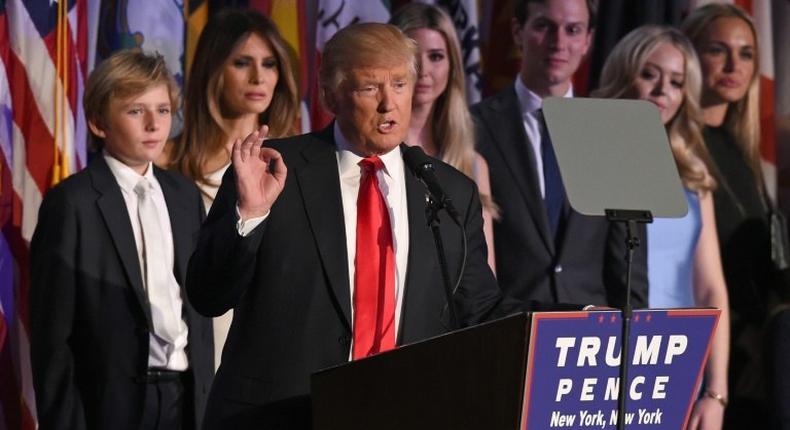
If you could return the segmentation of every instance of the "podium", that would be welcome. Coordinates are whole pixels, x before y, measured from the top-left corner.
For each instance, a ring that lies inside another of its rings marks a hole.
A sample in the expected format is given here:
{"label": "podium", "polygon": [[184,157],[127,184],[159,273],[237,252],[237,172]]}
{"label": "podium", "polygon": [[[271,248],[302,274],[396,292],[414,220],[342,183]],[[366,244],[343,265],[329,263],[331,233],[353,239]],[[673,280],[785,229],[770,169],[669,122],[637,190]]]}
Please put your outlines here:
{"label": "podium", "polygon": [[399,348],[385,353],[318,372],[312,376],[312,392],[314,429],[357,429],[455,429],[483,428],[494,430],[512,430],[518,428],[527,352],[528,318],[524,313]]}
{"label": "podium", "polygon": [[[314,429],[484,429],[488,430],[616,428],[620,311],[580,312],[519,314],[398,348],[385,353],[313,373],[311,395]],[[635,311],[631,340],[627,428],[685,428],[710,348],[710,339],[718,321],[719,310],[711,309]]]}

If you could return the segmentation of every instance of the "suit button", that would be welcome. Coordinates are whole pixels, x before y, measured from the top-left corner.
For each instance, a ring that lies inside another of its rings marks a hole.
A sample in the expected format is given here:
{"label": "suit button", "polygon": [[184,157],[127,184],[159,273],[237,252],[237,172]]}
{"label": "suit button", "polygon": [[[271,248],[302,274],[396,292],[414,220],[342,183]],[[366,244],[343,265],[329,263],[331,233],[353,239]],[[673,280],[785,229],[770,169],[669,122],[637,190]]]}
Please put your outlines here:
{"label": "suit button", "polygon": [[562,266],[559,264],[554,267],[554,272],[557,273],[561,273],[563,270]]}
{"label": "suit button", "polygon": [[138,334],[147,334],[149,333],[148,328],[147,326],[141,326],[143,325],[139,326],[138,325],[137,330]]}
{"label": "suit button", "polygon": [[346,335],[343,335],[338,337],[338,342],[341,344],[346,345],[350,344],[351,340],[351,337]]}

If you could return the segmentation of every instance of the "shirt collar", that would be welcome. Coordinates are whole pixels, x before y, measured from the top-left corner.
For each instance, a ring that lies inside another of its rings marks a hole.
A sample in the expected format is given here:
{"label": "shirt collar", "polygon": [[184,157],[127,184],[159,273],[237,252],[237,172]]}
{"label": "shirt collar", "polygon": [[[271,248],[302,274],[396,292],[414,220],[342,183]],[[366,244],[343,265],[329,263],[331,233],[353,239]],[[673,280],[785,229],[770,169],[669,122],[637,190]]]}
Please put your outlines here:
{"label": "shirt collar", "polygon": [[[336,122],[333,127],[333,132],[337,150],[340,178],[355,177],[359,177],[361,172],[358,163],[364,158],[353,151],[353,147],[343,135]],[[397,146],[385,154],[378,155],[384,165],[384,173],[394,179],[400,178],[403,174],[403,163],[400,146]]]}
{"label": "shirt collar", "polygon": [[134,188],[143,176],[158,191],[159,185],[153,173],[153,166],[150,161],[144,175],[140,175],[130,167],[114,157],[105,150],[103,150],[102,155],[121,189],[126,192],[133,193]]}
{"label": "shirt collar", "polygon": [[[523,117],[532,114],[542,108],[543,99],[534,92],[525,86],[519,74],[515,81],[515,89],[517,97]],[[568,98],[573,97],[573,87],[571,84],[563,97]]]}

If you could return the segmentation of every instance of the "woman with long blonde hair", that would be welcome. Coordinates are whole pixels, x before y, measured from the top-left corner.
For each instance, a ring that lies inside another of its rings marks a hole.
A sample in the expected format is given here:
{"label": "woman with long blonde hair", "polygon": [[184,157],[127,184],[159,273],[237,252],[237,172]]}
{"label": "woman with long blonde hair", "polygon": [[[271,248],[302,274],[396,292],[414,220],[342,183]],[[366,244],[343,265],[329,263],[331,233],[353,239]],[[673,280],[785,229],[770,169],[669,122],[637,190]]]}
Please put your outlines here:
{"label": "woman with long blonde hair", "polygon": [[710,170],[710,158],[704,144],[701,130],[699,100],[701,77],[698,59],[690,42],[680,31],[668,27],[644,26],[632,31],[614,47],[604,66],[601,79],[602,87],[592,94],[597,97],[642,99],[655,104],[666,129],[670,145],[686,194],[690,212],[682,219],[657,219],[648,226],[648,252],[649,306],[655,308],[707,306],[720,308],[722,312],[705,372],[705,391],[696,404],[689,423],[689,429],[721,429],[727,393],[727,371],[729,351],[729,336],[728,297],[720,260],[713,197],[716,182]]}
{"label": "woman with long blonde hair", "polygon": [[758,67],[760,55],[756,29],[751,17],[741,8],[732,4],[712,3],[693,10],[683,23],[683,30],[693,43],[700,59],[703,77],[702,110],[705,127],[704,134],[707,147],[720,173],[720,186],[715,195],[717,224],[723,264],[732,305],[732,358],[730,368],[731,401],[727,411],[726,424],[732,428],[768,428],[772,395],[768,388],[771,377],[767,375],[761,335],[773,305],[788,282],[771,260],[772,241],[769,232],[769,215],[772,204],[767,192],[760,158],[759,75]]}
{"label": "woman with long blonde hair", "polygon": [[495,260],[493,242],[493,220],[498,211],[491,198],[490,183],[487,163],[474,149],[474,127],[465,96],[465,76],[460,46],[455,28],[451,19],[443,10],[435,6],[419,3],[410,3],[399,9],[389,21],[418,43],[418,61],[419,69],[412,102],[412,115],[406,144],[421,146],[427,154],[438,158],[454,167],[475,181],[479,189],[483,207],[484,231],[487,243],[489,265],[495,271]]}

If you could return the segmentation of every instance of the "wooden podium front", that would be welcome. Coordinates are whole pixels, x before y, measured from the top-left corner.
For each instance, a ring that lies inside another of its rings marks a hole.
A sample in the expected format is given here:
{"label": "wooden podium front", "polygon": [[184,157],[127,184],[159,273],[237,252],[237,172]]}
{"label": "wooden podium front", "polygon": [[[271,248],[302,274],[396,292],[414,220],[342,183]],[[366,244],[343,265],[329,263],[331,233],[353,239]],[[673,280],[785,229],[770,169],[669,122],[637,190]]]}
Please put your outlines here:
{"label": "wooden podium front", "polygon": [[515,430],[519,428],[521,414],[528,340],[528,317],[525,313],[509,317],[398,348],[376,356],[348,363],[315,373],[312,377],[312,404],[314,428],[324,430],[459,429]]}

